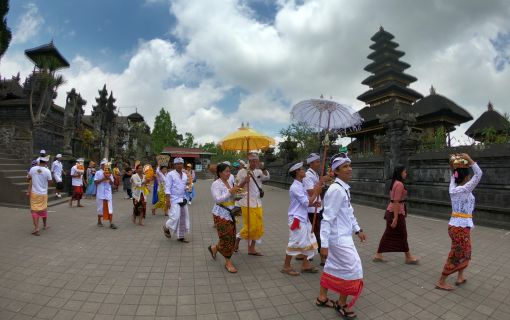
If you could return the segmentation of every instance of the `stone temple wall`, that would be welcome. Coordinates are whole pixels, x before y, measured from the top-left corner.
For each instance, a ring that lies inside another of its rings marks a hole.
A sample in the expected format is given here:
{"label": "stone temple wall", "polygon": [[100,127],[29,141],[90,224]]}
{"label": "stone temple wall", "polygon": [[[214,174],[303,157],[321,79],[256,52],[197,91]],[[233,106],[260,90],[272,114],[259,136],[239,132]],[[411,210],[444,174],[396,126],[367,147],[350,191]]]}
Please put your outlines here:
{"label": "stone temple wall", "polygon": [[[408,208],[408,213],[438,218],[448,219],[451,213],[451,206],[448,190],[450,179],[450,172],[448,164],[448,158],[451,153],[466,152],[477,162],[483,171],[483,176],[481,181],[474,192],[476,199],[476,207],[474,215],[475,224],[479,224],[507,229],[510,229],[510,143],[501,145],[477,146],[451,148],[414,154],[409,159],[409,175],[406,185],[409,191]],[[373,156],[364,158],[353,157],[353,177],[350,183],[353,202],[385,209],[389,200],[389,185],[392,177],[385,175],[384,157]],[[269,184],[281,187],[289,187],[292,180],[287,174],[288,166],[276,168],[268,166],[271,174],[271,180]]]}

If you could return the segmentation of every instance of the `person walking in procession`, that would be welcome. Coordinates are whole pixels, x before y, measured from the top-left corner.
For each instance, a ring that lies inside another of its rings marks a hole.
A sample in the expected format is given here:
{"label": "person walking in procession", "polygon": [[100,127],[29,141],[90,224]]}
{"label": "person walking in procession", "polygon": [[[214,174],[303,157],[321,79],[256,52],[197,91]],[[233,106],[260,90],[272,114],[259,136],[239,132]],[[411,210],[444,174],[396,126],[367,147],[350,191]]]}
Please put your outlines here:
{"label": "person walking in procession", "polygon": [[94,182],[94,178],[96,171],[96,163],[90,160],[89,165],[89,166],[86,171],[87,186],[85,194],[85,198],[91,198],[95,197],[96,193],[96,186]]}
{"label": "person walking in procession", "polygon": [[[302,182],[309,196],[315,193],[315,188],[317,184],[321,185],[321,193],[323,184],[324,186],[324,181],[330,177],[324,175],[321,179],[320,171],[321,167],[321,162],[320,155],[316,153],[311,153],[306,160],[307,164],[309,167],[306,171],[306,175]],[[317,199],[322,205],[318,207],[307,207],[309,220],[313,225],[314,216],[316,216],[315,223],[312,227],[317,240],[318,246],[318,252],[320,253],[321,244],[320,237],[320,227],[322,219],[323,209],[322,204],[322,200],[319,192],[317,195]],[[321,256],[321,261],[320,265],[324,267],[325,261]]]}
{"label": "person walking in procession", "polygon": [[207,247],[213,259],[216,260],[216,256],[218,252],[225,258],[225,269],[230,273],[236,273],[237,270],[233,264],[231,258],[233,254],[236,240],[236,233],[235,210],[239,211],[235,207],[235,197],[240,188],[234,185],[230,179],[230,166],[225,163],[221,163],[216,166],[217,172],[217,179],[211,184],[211,193],[215,204],[212,210],[214,222],[218,233],[219,241],[214,245]]}
{"label": "person walking in procession", "polygon": [[166,217],[168,215],[167,210],[166,204],[165,187],[165,183],[166,177],[168,173],[167,162],[159,166],[156,171],[156,180],[154,185],[156,186],[154,192],[156,197],[156,201],[153,205],[152,214],[155,215],[157,209],[162,209]]}
{"label": "person walking in procession", "polygon": [[76,163],[71,169],[72,185],[73,191],[72,196],[69,202],[71,208],[75,199],[77,202],[77,207],[83,207],[80,202],[82,198],[84,190],[83,189],[84,182],[83,180],[84,172],[84,168],[83,164],[84,160],[84,158],[77,159]]}
{"label": "person walking in procession", "polygon": [[390,187],[390,201],[385,212],[386,228],[382,237],[376,254],[373,259],[374,262],[385,262],[382,253],[387,252],[405,252],[405,264],[419,264],[419,259],[411,254],[408,244],[406,222],[407,212],[406,201],[408,192],[404,184],[404,182],[407,177],[407,169],[403,166],[397,166],[394,170],[392,181]]}
{"label": "person walking in procession", "polygon": [[103,159],[100,163],[100,170],[97,171],[94,178],[94,182],[97,188],[96,191],[97,217],[97,226],[103,227],[102,219],[109,221],[111,229],[117,229],[116,225],[113,224],[113,214],[112,191],[112,186],[114,182],[114,178],[113,176],[107,160]]}
{"label": "person walking in procession", "polygon": [[49,161],[49,156],[38,158],[38,164],[31,168],[28,174],[30,178],[27,193],[30,199],[30,206],[34,229],[31,233],[36,236],[40,236],[39,229],[39,218],[42,218],[44,231],[48,228],[47,223],[48,192],[48,186],[52,179],[51,171],[47,168],[47,164]]}
{"label": "person walking in procession", "polygon": [[319,182],[313,187],[312,192],[308,193],[303,183],[306,173],[303,167],[303,163],[300,162],[293,165],[289,170],[289,174],[294,180],[289,190],[290,202],[288,212],[289,238],[284,265],[281,272],[292,276],[298,276],[300,273],[292,269],[291,263],[292,257],[299,255],[304,255],[301,271],[303,273],[317,273],[319,270],[311,265],[309,260],[313,258],[316,253],[318,245],[315,235],[312,231],[312,224],[308,218],[308,207],[317,207],[321,205],[318,199],[318,196],[323,188]]}
{"label": "person walking in procession", "polygon": [[[470,231],[474,226],[472,218],[475,207],[475,198],[472,192],[481,180],[482,176],[482,171],[476,162],[474,162],[468,154],[464,153],[457,155],[453,155],[450,159],[450,164],[453,171],[450,183],[449,190],[452,206],[452,213],[448,225],[448,233],[451,239],[451,249],[439,280],[436,284],[437,289],[450,291],[454,288],[446,282],[447,277],[452,274],[457,273],[456,286],[463,285],[467,281],[464,276],[464,271],[468,266],[471,259],[471,242]],[[471,176],[470,169],[471,169],[475,175]]]}
{"label": "person walking in procession", "polygon": [[61,160],[62,156],[61,154],[57,154],[56,156],[56,160],[52,163],[51,168],[51,172],[56,185],[55,195],[59,198],[63,197],[62,196],[62,192],[64,188],[62,177],[63,175],[63,166]]}
{"label": "person walking in procession", "polygon": [[146,198],[149,192],[145,175],[143,173],[143,167],[140,163],[136,167],[136,173],[132,175],[131,179],[131,183],[133,192],[133,211],[132,222],[136,223],[137,216],[139,220],[139,225],[144,226],[144,221],[146,213]]}
{"label": "person walking in procession", "polygon": [[174,164],[175,170],[173,170],[167,174],[165,184],[165,194],[168,211],[168,219],[163,227],[164,235],[168,238],[170,238],[172,233],[177,236],[177,240],[184,243],[190,242],[184,236],[189,233],[190,225],[190,221],[186,196],[185,194],[188,183],[188,176],[183,169],[184,161],[182,158],[174,158]]}
{"label": "person walking in procession", "polygon": [[[263,254],[255,250],[256,242],[260,242],[264,233],[263,210],[261,197],[265,194],[262,189],[262,182],[270,179],[269,173],[265,168],[259,169],[260,164],[259,157],[257,153],[251,153],[248,158],[249,160],[249,167],[240,170],[236,178],[239,183],[239,188],[250,189],[239,202],[242,212],[242,216],[243,226],[236,240],[236,251],[238,250],[239,244],[241,238],[247,240],[249,244],[248,254],[255,256],[262,256]],[[248,215],[248,203],[249,205],[249,218]]]}
{"label": "person walking in procession", "polygon": [[[316,301],[316,306],[334,307],[340,315],[346,319],[352,319],[358,317],[351,309],[362,292],[363,286],[363,272],[360,258],[353,241],[352,234],[356,234],[362,242],[366,240],[366,236],[360,227],[353,213],[353,208],[351,204],[350,187],[348,183],[352,177],[351,161],[344,152],[332,157],[331,168],[335,176],[335,181],[329,188],[324,197],[324,206],[323,219],[321,225],[321,255],[327,258],[320,282],[320,294]],[[338,302],[330,301],[327,295],[329,289],[339,294]],[[348,296],[354,296],[348,304],[347,302]]]}

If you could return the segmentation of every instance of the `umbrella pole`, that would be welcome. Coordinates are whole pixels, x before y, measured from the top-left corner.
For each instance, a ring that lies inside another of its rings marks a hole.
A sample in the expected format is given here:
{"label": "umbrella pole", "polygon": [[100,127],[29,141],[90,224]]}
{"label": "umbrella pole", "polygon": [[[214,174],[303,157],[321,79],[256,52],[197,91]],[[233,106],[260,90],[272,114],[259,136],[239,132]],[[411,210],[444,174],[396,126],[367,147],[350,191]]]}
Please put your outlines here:
{"label": "umbrella pole", "polygon": [[[326,158],[328,145],[326,142],[324,145],[324,149],[321,167],[321,171],[319,176],[322,177],[322,176],[324,172],[326,163]],[[313,234],[316,227],[317,219],[317,212],[318,208],[316,207],[315,207],[313,220],[312,227],[312,232]],[[330,125],[331,116],[331,112],[329,112],[328,117],[328,122],[326,132],[325,130],[325,140],[329,141],[329,139],[326,139],[327,136],[329,131]]]}
{"label": "umbrella pole", "polygon": [[[250,169],[248,165],[248,171],[247,169],[248,174],[247,191],[247,225],[248,251],[249,253],[250,247],[250,201]],[[249,155],[249,138],[247,138],[247,155]]]}

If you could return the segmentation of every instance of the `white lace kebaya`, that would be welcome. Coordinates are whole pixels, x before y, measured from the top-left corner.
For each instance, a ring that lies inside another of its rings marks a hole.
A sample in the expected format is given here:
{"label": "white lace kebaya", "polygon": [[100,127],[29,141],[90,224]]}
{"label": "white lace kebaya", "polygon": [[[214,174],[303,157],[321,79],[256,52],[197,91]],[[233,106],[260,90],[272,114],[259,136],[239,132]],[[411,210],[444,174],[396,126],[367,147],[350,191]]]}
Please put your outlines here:
{"label": "white lace kebaya", "polygon": [[[455,182],[455,178],[452,174],[449,189],[452,207],[452,213],[459,213],[472,215],[475,207],[475,198],[472,192],[479,182],[482,176],[482,171],[478,165],[475,162],[471,167],[475,175],[465,184],[459,187]],[[473,228],[474,226],[472,218],[453,217],[452,215],[448,224],[455,227],[468,227]]]}

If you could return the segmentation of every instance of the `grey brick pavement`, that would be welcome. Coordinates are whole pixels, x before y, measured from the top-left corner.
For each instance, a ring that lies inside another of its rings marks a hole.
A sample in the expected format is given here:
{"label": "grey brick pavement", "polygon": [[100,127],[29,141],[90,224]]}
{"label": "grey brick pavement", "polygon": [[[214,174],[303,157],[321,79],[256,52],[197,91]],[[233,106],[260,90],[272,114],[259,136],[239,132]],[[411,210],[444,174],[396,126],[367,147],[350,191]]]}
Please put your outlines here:
{"label": "grey brick pavement", "polygon": [[[192,242],[188,245],[164,238],[161,231],[163,215],[148,216],[145,228],[130,223],[131,201],[122,199],[123,194],[115,194],[114,209],[118,230],[96,227],[95,201],[84,200],[85,208],[69,208],[65,205],[52,207],[49,216],[50,229],[38,237],[31,236],[31,219],[27,210],[0,207],[0,319],[229,319],[335,319],[339,317],[330,309],[319,309],[313,305],[319,289],[319,274],[288,277],[279,272],[283,262],[288,233],[286,224],[288,199],[287,191],[267,186],[265,202],[266,235],[260,248],[265,257],[255,257],[246,255],[246,242],[233,259],[240,273],[234,275],[226,273],[221,259],[212,261],[206,247],[217,239],[211,216],[210,181],[200,181],[197,186],[198,199],[191,205],[192,227]],[[412,216],[408,217],[409,240],[412,251],[421,257],[421,266],[403,265],[403,254],[387,254],[388,264],[375,264],[371,259],[384,228],[381,210],[356,205],[355,212],[369,239],[365,244],[357,243],[365,273],[365,289],[356,306],[360,319],[476,319],[510,319],[510,235],[508,231],[479,227],[473,229],[473,260],[466,273],[468,283],[452,292],[437,291],[434,287],[449,249],[447,222]]]}

